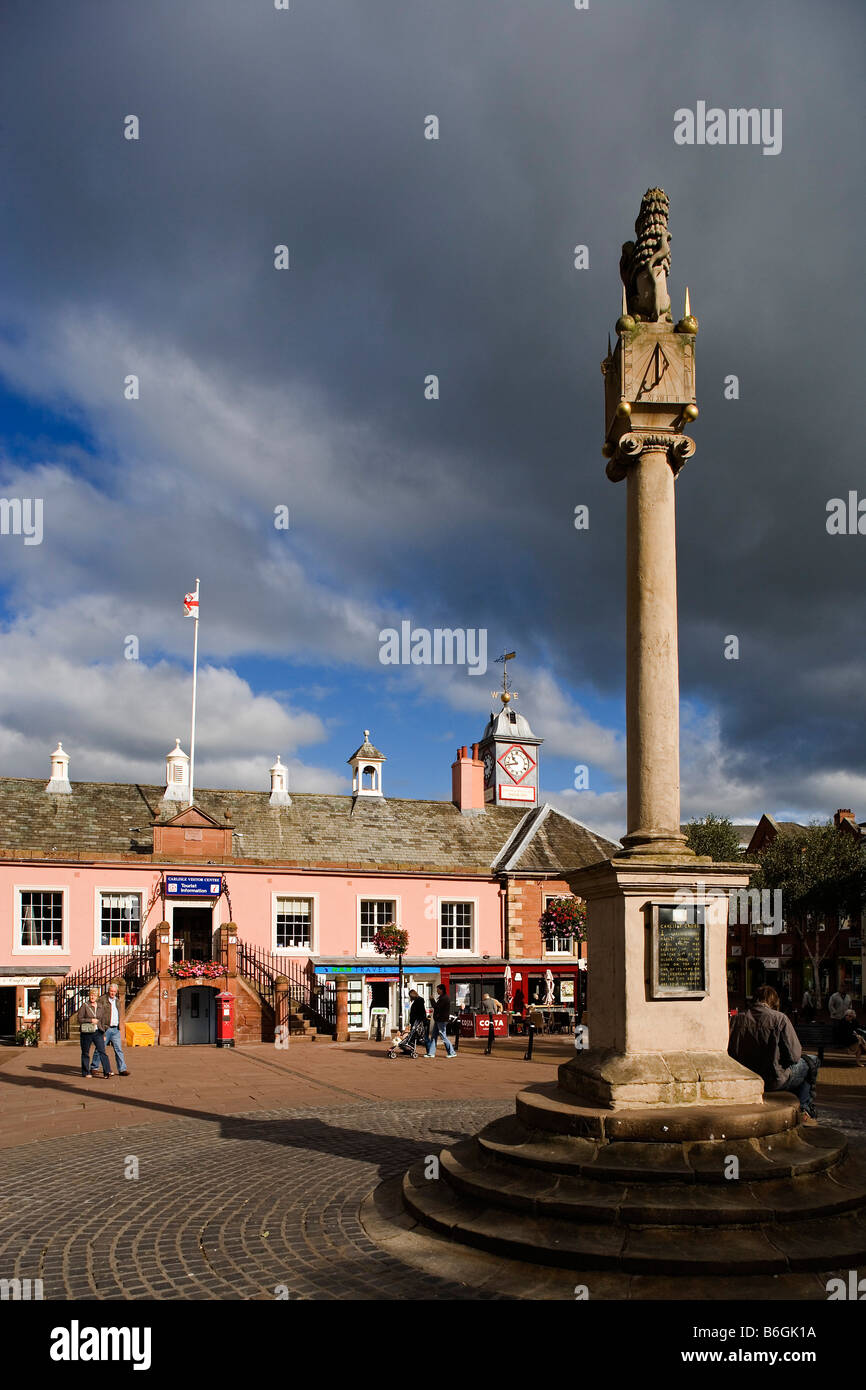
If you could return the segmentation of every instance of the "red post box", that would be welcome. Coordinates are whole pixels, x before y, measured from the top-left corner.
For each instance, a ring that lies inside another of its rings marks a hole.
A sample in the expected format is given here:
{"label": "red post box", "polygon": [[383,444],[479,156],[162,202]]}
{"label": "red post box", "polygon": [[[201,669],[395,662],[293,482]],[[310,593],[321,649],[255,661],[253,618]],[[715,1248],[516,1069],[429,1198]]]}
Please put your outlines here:
{"label": "red post box", "polygon": [[235,1047],[234,1023],[235,997],[229,992],[220,992],[217,996],[216,1043],[217,1047]]}

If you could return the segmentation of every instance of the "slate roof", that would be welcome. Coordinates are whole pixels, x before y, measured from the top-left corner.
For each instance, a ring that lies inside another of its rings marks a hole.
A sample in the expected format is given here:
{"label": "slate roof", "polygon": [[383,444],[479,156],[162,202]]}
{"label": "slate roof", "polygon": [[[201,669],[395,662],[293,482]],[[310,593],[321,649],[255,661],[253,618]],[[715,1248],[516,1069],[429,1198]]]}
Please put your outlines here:
{"label": "slate roof", "polygon": [[513,872],[545,872],[554,864],[567,869],[592,864],[611,857],[616,853],[618,846],[592,832],[580,823],[546,804],[530,812],[516,828],[511,841],[505,846],[496,863],[497,870]]}
{"label": "slate roof", "polygon": [[[195,805],[223,826],[228,810],[233,828],[233,861],[189,860],[199,867],[208,862],[259,862],[311,867],[389,868],[409,871],[490,873],[507,842],[524,820],[535,835],[519,836],[526,849],[516,863],[529,871],[550,872],[578,867],[607,857],[616,848],[552,808],[485,807],[483,811],[463,816],[451,802],[368,798],[293,792],[291,807],[271,808],[268,792],[200,789],[196,792]],[[163,786],[73,782],[71,796],[46,795],[44,780],[0,778],[0,858],[126,859],[148,862],[153,858],[153,821],[164,817]],[[172,802],[170,815],[182,809]]]}

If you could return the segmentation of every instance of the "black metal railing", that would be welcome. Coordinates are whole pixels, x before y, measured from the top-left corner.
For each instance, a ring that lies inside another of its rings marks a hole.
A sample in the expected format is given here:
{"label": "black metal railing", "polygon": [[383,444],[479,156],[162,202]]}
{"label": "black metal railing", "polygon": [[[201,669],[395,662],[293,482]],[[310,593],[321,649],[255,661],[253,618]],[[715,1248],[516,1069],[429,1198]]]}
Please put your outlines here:
{"label": "black metal railing", "polygon": [[[306,967],[298,961],[274,954],[264,949],[239,940],[237,944],[237,972],[251,981],[265,1000],[275,1011],[275,1025],[290,1028],[289,1012],[293,1004],[307,1012],[312,1022],[330,1031],[334,1031],[336,1026],[336,984],[332,981],[311,979]],[[288,991],[283,1007],[286,1017],[276,1017],[276,1001],[275,980],[280,975],[288,980]]]}
{"label": "black metal railing", "polygon": [[154,944],[144,943],[136,947],[124,948],[96,957],[66,977],[56,991],[55,1022],[55,1035],[58,1041],[69,1039],[71,1020],[92,988],[98,989],[101,994],[105,993],[111,981],[123,978],[126,986],[125,995],[127,1005],[134,999],[148,981],[156,976],[156,949]]}

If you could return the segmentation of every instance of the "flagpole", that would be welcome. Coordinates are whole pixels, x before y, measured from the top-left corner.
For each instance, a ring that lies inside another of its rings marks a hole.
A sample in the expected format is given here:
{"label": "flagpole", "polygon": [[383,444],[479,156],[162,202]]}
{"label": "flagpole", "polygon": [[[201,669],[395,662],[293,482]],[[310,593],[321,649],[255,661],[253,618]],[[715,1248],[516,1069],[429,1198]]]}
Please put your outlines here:
{"label": "flagpole", "polygon": [[194,616],[194,647],[191,726],[189,796],[188,805],[192,807],[194,792],[195,744],[196,710],[198,634],[199,628],[199,591],[200,581],[197,577],[195,594],[196,598],[196,606]]}

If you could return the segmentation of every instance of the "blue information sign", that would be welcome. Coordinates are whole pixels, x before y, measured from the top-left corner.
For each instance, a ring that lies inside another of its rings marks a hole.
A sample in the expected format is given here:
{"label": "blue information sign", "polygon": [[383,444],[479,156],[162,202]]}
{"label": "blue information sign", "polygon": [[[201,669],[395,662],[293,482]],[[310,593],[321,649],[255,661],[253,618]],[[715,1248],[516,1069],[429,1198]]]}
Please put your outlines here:
{"label": "blue information sign", "polygon": [[[391,965],[318,965],[314,967],[315,975],[349,974],[368,975],[388,975],[397,978],[398,974],[398,966],[396,962]],[[409,966],[404,964],[404,977],[430,974],[439,975],[439,967]]]}
{"label": "blue information sign", "polygon": [[222,877],[186,876],[166,874],[166,895],[174,897],[220,897],[222,890]]}

